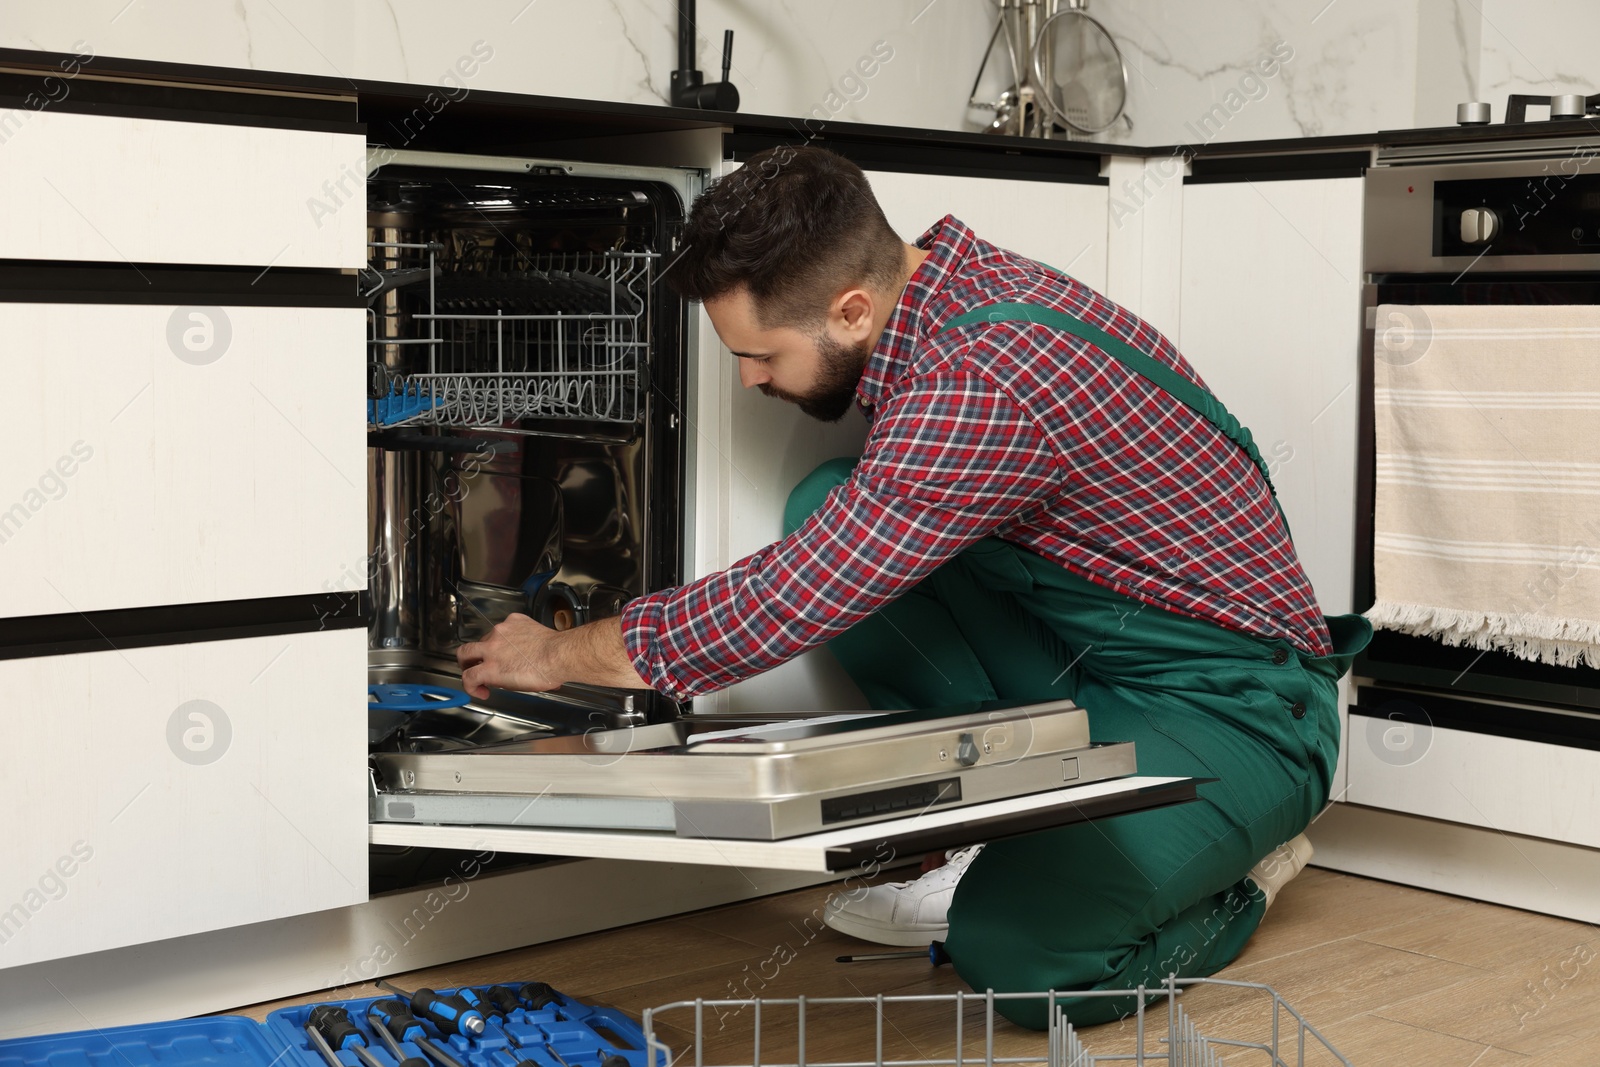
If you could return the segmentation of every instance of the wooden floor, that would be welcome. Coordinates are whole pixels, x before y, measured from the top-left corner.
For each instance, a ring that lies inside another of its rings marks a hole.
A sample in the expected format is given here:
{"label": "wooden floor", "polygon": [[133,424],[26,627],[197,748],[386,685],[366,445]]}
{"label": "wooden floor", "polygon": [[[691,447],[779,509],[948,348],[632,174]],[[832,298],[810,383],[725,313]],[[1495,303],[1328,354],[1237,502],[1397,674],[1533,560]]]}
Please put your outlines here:
{"label": "wooden floor", "polygon": [[[1218,977],[1270,984],[1354,1064],[1417,1067],[1591,1067],[1600,1063],[1600,929],[1582,924],[1310,868],[1285,888],[1240,959]],[[406,988],[540,979],[579,999],[616,1006],[637,1017],[642,1009],[688,998],[806,997],[949,993],[965,988],[947,966],[935,970],[922,960],[838,964],[836,954],[882,950],[839,935],[819,923],[827,887],[818,888],[435,968],[395,979]],[[1183,994],[1185,1009],[1205,1036],[1262,1041],[1268,1034],[1270,1000],[1242,990],[1206,987]],[[891,1058],[951,1058],[954,1049],[955,1013],[942,1005],[910,1004],[885,1009],[884,1053]],[[873,1059],[876,1026],[873,1010],[809,1007],[806,1061]],[[706,1064],[750,1063],[753,1009],[706,1011]],[[792,1009],[769,1008],[763,1023],[762,1062],[796,1062]],[[1132,1052],[1136,1033],[1131,1021],[1088,1029],[1081,1034],[1090,1053]],[[1041,1035],[997,1021],[995,1055],[1044,1057]],[[658,1034],[679,1054],[692,1054],[692,1012],[680,1010],[662,1016]],[[964,1010],[964,1057],[984,1055],[982,998]],[[1262,1052],[1223,1049],[1228,1067],[1269,1063]],[[243,1010],[257,1019],[276,1008],[317,998],[300,998]],[[1338,1063],[1309,1044],[1305,1064]],[[1165,1008],[1149,1013],[1153,1027],[1166,1034]],[[1296,1064],[1292,1039],[1282,1045],[1285,1063]],[[374,995],[359,988],[342,996]]]}

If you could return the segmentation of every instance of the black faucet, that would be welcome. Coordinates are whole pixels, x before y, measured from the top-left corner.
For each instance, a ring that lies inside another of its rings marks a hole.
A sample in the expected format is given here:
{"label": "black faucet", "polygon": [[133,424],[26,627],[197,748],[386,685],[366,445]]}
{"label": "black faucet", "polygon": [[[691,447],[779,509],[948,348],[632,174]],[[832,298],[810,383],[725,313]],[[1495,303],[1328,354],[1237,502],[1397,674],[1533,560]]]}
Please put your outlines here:
{"label": "black faucet", "polygon": [[724,34],[721,70],[722,78],[720,82],[706,83],[696,64],[695,0],[677,0],[679,20],[678,34],[679,68],[672,71],[670,82],[670,103],[676,107],[733,112],[738,110],[740,101],[738,89],[729,80],[734,30],[728,29]]}

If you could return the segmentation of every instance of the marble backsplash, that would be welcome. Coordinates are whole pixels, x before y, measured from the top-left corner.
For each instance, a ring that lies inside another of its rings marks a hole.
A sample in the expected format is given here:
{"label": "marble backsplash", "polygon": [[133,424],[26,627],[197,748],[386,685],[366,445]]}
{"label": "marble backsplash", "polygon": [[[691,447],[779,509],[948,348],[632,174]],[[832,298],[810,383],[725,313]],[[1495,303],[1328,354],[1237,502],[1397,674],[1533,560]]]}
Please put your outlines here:
{"label": "marble backsplash", "polygon": [[[1326,135],[1451,123],[1458,100],[1489,99],[1498,122],[1508,92],[1593,91],[1600,79],[1587,46],[1600,37],[1600,5],[1590,0],[1209,0],[1205,5],[1159,0],[1091,0],[1091,13],[1105,23],[1125,51],[1133,128],[1113,130],[1102,139],[1148,144]],[[410,0],[17,0],[0,12],[0,45],[307,73],[334,77],[390,80],[641,103],[662,103],[675,60],[675,6],[671,0],[484,0],[456,5]],[[735,29],[734,75],[748,113],[825,118],[947,129],[975,129],[984,116],[965,105],[996,15],[990,0],[700,0],[701,67],[717,67],[723,28]],[[480,59],[467,79],[454,70],[474,51]],[[1280,59],[1269,77],[1261,64],[1275,55]]]}

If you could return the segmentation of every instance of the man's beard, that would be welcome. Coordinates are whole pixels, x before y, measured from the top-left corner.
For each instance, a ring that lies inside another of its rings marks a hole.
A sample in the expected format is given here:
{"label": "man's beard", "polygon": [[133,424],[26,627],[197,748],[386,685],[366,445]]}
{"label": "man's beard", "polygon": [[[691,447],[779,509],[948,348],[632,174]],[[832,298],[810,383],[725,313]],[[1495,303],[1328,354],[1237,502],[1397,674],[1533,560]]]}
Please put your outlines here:
{"label": "man's beard", "polygon": [[854,346],[843,345],[827,334],[820,334],[815,338],[821,360],[819,378],[816,388],[806,396],[791,394],[763,382],[759,387],[765,395],[795,403],[807,416],[830,423],[839,421],[850,408],[872,349],[871,345],[864,341]]}

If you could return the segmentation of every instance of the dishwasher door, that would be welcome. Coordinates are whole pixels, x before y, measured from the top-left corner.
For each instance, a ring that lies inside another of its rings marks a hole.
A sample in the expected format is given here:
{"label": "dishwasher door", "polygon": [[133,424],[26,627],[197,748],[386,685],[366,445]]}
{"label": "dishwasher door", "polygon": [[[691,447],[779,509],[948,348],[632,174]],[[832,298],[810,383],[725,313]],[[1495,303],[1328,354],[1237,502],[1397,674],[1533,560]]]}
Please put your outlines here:
{"label": "dishwasher door", "polygon": [[1037,704],[794,717],[713,730],[687,720],[622,730],[516,738],[432,751],[381,751],[374,754],[373,842],[396,844],[481,842],[498,850],[774,866],[805,870],[839,870],[859,866],[887,846],[931,850],[1195,799],[1195,779],[1137,778],[1133,743],[1090,741],[1087,712],[1064,700]]}

